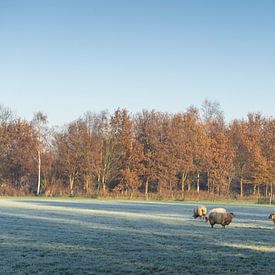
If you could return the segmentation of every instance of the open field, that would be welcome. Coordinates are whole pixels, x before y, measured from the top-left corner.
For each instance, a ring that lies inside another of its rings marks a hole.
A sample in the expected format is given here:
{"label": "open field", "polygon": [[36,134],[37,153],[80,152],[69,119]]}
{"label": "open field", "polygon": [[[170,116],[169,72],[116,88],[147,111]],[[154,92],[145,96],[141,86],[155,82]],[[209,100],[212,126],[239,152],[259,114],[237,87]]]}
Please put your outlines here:
{"label": "open field", "polygon": [[[0,274],[35,274],[39,273],[60,274],[91,274],[106,273],[123,274],[127,273],[184,274],[214,274],[275,274],[275,227],[271,221],[267,219],[269,214],[275,211],[274,207],[251,205],[221,205],[238,215],[226,229],[217,224],[213,230],[210,225],[201,220],[196,220],[192,218],[193,203],[174,203],[80,200],[16,199],[0,199],[0,217],[1,221],[0,240]],[[208,209],[218,206],[213,204],[206,204]]]}

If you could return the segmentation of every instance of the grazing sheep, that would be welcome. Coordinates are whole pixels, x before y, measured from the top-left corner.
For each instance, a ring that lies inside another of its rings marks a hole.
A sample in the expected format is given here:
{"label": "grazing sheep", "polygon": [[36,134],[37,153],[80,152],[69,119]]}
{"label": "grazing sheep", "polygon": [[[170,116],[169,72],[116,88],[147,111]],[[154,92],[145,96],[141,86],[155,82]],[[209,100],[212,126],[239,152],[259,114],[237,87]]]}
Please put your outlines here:
{"label": "grazing sheep", "polygon": [[197,217],[204,218],[206,216],[207,210],[205,206],[201,205],[197,206],[193,211],[193,216],[196,220]]}
{"label": "grazing sheep", "polygon": [[272,220],[274,223],[275,225],[275,213],[271,213],[273,214],[270,214],[269,219],[273,219]]}
{"label": "grazing sheep", "polygon": [[206,222],[208,221],[209,217],[210,214],[213,213],[225,213],[228,211],[224,208],[213,208],[215,209],[211,209],[208,213],[205,218]]}
{"label": "grazing sheep", "polygon": [[221,224],[225,229],[225,226],[230,224],[232,221],[233,217],[235,217],[234,213],[228,213],[230,212],[223,213],[211,212],[208,218],[209,222],[209,224],[210,222],[212,229],[215,224]]}

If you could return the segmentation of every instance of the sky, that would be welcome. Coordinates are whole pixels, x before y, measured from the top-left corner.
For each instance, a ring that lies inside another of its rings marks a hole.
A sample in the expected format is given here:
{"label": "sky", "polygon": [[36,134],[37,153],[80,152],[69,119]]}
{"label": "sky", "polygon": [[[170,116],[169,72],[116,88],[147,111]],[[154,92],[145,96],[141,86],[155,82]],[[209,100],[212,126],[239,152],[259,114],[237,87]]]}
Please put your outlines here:
{"label": "sky", "polygon": [[30,120],[34,112],[41,111],[47,114],[50,124],[61,125],[76,119],[87,111],[96,112],[108,109],[111,113],[117,108],[125,108],[134,113],[147,109],[173,113],[185,111],[191,104],[199,108],[204,100],[218,101],[225,114],[226,120],[246,117],[248,112],[260,112],[268,116],[275,116],[275,1],[269,0],[232,0],[228,1],[216,0],[124,0],[73,0],[46,0],[42,1],[0,0],[0,104],[16,112],[18,116]]}

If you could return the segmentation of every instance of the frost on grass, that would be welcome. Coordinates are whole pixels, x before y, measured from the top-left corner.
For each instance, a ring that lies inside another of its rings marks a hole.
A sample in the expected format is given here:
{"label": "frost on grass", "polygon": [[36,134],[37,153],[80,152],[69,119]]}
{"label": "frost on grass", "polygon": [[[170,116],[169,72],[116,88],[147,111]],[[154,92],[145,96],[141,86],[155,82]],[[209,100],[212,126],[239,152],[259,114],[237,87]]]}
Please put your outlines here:
{"label": "frost on grass", "polygon": [[0,199],[0,210],[1,227],[0,236],[0,274],[31,274],[35,273],[60,274],[91,274],[106,273],[123,274],[127,273],[184,274],[192,273],[197,274],[275,274],[275,234],[274,225],[267,218],[272,209],[268,207],[225,205],[207,205],[208,210],[217,206],[225,207],[235,213],[236,217],[230,225],[225,229],[218,225],[212,229],[205,221],[195,220],[191,217],[194,204],[180,203],[157,203],[85,200],[50,200],[36,199],[30,200]]}

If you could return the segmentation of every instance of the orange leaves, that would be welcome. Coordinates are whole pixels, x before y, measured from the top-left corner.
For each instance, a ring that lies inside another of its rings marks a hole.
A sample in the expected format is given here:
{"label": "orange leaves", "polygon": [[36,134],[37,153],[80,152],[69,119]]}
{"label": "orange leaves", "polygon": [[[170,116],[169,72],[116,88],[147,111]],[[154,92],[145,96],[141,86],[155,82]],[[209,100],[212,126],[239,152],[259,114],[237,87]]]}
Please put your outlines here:
{"label": "orange leaves", "polygon": [[[228,126],[223,119],[222,112],[218,109],[218,105],[206,103],[204,121],[196,108],[192,107],[185,112],[173,114],[152,111],[144,111],[135,115],[130,115],[126,109],[118,109],[110,116],[106,111],[96,114],[88,113],[55,133],[50,139],[52,146],[42,151],[42,172],[43,180],[59,181],[68,186],[70,183],[78,190],[82,192],[89,190],[94,192],[111,191],[118,186],[123,193],[140,191],[145,192],[181,192],[190,191],[197,186],[197,190],[203,190],[223,194],[228,194],[231,187],[237,192],[248,191],[247,183],[260,184],[270,184],[270,190],[275,179],[275,123],[273,118],[266,118],[258,114],[249,114],[247,120],[235,120]],[[41,141],[38,129],[34,124],[21,120],[5,120],[0,125],[0,181],[7,180],[20,186],[23,177],[31,183],[36,175],[37,157],[37,149],[46,144]],[[241,188],[236,187],[236,183],[246,183]],[[38,114],[37,118],[43,120],[44,116]]]}

